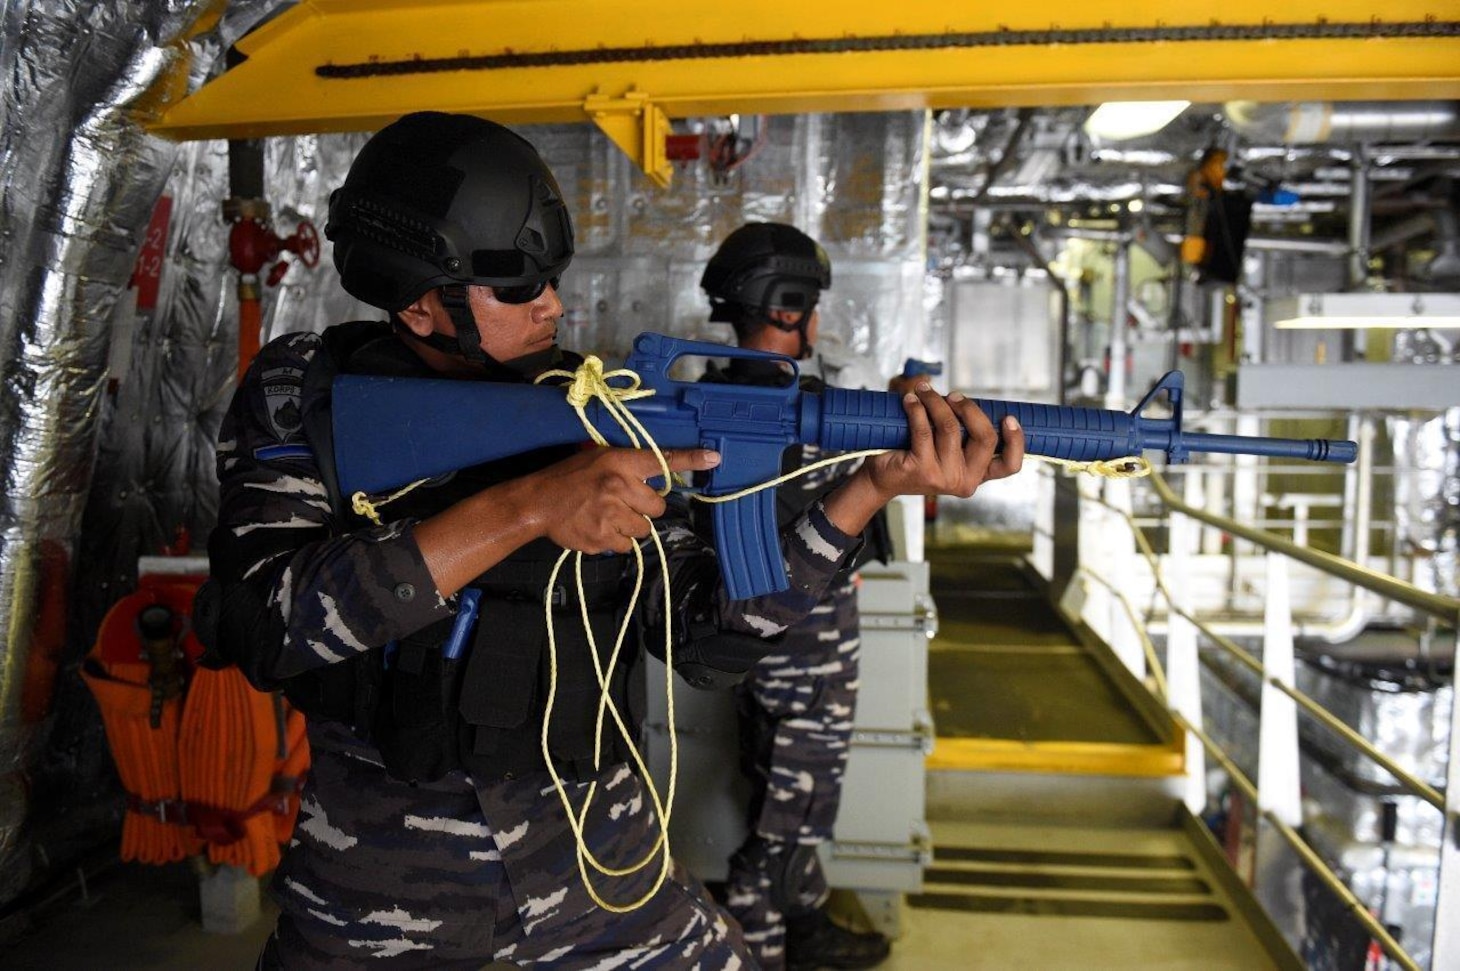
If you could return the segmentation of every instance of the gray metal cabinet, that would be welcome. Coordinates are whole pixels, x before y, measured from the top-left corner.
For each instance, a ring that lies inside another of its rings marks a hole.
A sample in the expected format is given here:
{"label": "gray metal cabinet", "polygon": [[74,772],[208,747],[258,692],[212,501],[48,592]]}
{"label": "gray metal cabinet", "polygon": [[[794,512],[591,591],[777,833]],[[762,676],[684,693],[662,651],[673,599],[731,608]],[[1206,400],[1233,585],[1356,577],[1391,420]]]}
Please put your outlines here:
{"label": "gray metal cabinet", "polygon": [[861,683],[841,806],[833,841],[823,848],[823,859],[831,886],[856,890],[871,918],[885,932],[896,934],[901,893],[921,891],[923,869],[931,860],[931,841],[925,818],[925,759],[933,744],[934,728],[927,701],[927,656],[929,640],[937,633],[937,614],[928,592],[928,564],[897,561],[887,565],[871,564],[863,571],[859,597],[861,613]]}
{"label": "gray metal cabinet", "polygon": [[[919,890],[931,849],[924,817],[924,761],[935,735],[927,703],[927,649],[938,620],[928,593],[928,564],[898,561],[888,565],[870,564],[863,570],[858,602],[862,613],[861,684],[841,807],[833,841],[822,849],[831,886],[859,891],[876,923],[888,927],[888,916],[875,913],[879,894],[894,908],[901,893]],[[749,791],[739,771],[735,713],[728,693],[699,691],[675,680],[675,718],[679,751],[676,793],[671,822],[671,848],[676,857],[703,880],[724,879],[728,859],[746,835],[744,808]],[[662,793],[668,792],[669,740],[662,664],[648,660],[645,733],[646,761]]]}

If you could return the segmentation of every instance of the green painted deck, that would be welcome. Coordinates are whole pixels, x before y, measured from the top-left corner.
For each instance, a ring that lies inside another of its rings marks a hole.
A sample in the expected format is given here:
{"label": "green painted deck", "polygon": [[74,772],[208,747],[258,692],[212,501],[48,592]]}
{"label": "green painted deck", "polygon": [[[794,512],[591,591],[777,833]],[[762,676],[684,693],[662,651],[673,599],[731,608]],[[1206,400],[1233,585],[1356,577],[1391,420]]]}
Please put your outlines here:
{"label": "green painted deck", "polygon": [[1089,633],[1066,624],[1019,557],[1002,551],[932,549],[932,591],[941,625],[929,655],[929,694],[938,736],[928,763],[928,813],[934,856],[921,893],[906,898],[904,932],[885,971],[964,971],[968,969],[1069,969],[1229,971],[1302,967],[1227,864],[1214,840],[1178,801],[1176,783],[1182,773],[1184,739],[1144,690]]}
{"label": "green painted deck", "polygon": [[1183,742],[1176,728],[1135,703],[1142,690],[1103,653],[1084,641],[1057,615],[1019,558],[960,550],[935,550],[932,559],[932,594],[939,610],[939,633],[929,652],[930,704],[939,737],[928,768],[1117,773],[1143,776],[1180,774]]}

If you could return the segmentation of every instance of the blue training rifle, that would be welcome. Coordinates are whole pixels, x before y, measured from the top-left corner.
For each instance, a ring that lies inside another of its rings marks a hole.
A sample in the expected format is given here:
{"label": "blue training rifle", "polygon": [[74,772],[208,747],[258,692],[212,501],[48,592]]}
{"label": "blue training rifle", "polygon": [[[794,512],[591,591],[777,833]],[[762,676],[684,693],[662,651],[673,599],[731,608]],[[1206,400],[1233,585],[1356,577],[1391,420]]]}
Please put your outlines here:
{"label": "blue training rifle", "polygon": [[[635,372],[652,395],[626,404],[661,448],[711,448],[722,454],[721,464],[709,472],[702,490],[707,496],[726,495],[778,476],[783,451],[792,444],[814,444],[829,452],[907,448],[910,434],[901,396],[890,392],[828,388],[821,394],[800,391],[794,378],[796,363],[779,355],[649,333],[639,335],[623,368]],[[562,386],[342,375],[333,384],[333,428],[336,469],[342,493],[377,496],[414,482],[539,448],[584,442],[588,437]],[[1023,427],[1028,453],[1076,461],[1110,460],[1158,449],[1173,463],[1185,462],[1191,452],[1231,453],[1336,462],[1353,462],[1358,448],[1354,442],[1319,439],[1301,440],[1182,432],[1183,374],[1168,372],[1130,413],[1103,409],[972,398],[998,430],[1004,415],[1013,415]],[[730,598],[743,599],[785,590],[788,584],[779,544],[773,489],[714,505],[713,522],[719,561]],[[773,387],[677,381],[668,375],[675,362],[684,356],[776,360],[789,364],[788,387]],[[584,414],[611,445],[628,446],[631,441],[598,400],[588,404]],[[1163,391],[1169,399],[1170,417],[1148,417],[1142,413]]]}

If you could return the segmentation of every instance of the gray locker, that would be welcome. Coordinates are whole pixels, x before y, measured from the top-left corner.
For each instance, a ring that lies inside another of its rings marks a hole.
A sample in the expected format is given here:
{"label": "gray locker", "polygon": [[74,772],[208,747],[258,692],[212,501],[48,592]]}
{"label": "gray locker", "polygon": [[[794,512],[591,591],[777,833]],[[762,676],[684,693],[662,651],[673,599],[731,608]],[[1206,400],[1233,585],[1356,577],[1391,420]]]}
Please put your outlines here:
{"label": "gray locker", "polygon": [[[922,870],[932,855],[924,814],[924,760],[935,735],[927,704],[927,644],[936,631],[937,615],[928,596],[928,569],[925,563],[895,562],[891,565],[871,564],[863,570],[858,602],[862,613],[861,685],[840,812],[833,841],[822,848],[830,884],[867,895],[896,895],[921,889]],[[704,880],[724,880],[728,858],[745,838],[744,808],[749,790],[740,772],[734,707],[727,692],[698,691],[676,679],[674,689],[679,768],[670,831],[673,855]],[[668,791],[669,741],[662,665],[649,658],[645,731],[646,761],[662,795]],[[888,918],[873,912],[874,921],[889,929]]]}
{"label": "gray locker", "polygon": [[937,613],[928,594],[928,564],[898,561],[888,565],[871,564],[863,571],[859,597],[862,637],[858,704],[840,811],[833,841],[823,848],[823,859],[831,885],[859,891],[866,904],[881,899],[888,913],[871,915],[884,931],[895,931],[896,895],[921,890],[923,869],[931,860],[931,843],[925,819],[925,758],[932,748],[935,732],[927,701],[927,645],[937,630]]}

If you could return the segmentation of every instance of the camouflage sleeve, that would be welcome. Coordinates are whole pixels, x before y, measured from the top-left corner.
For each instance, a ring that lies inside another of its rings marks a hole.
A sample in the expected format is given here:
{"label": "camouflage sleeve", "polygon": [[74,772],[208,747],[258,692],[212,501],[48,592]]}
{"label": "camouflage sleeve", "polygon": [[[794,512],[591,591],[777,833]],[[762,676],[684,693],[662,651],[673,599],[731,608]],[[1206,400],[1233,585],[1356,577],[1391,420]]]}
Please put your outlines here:
{"label": "camouflage sleeve", "polygon": [[738,601],[725,600],[721,589],[721,615],[726,627],[763,637],[775,636],[802,620],[820,601],[827,587],[839,571],[847,554],[858,545],[859,537],[846,535],[827,518],[823,502],[817,500],[800,517],[781,532],[782,547],[790,583],[788,589],[779,593]]}
{"label": "camouflage sleeve", "polygon": [[294,334],[275,339],[260,352],[234,397],[221,428],[216,462],[220,483],[219,522],[208,543],[213,572],[224,589],[220,635],[234,642],[227,654],[258,682],[273,682],[322,665],[340,661],[409,634],[455,611],[437,590],[413,536],[413,522],[407,520],[341,533],[313,453],[304,434],[300,405],[305,371],[320,346],[319,334]]}
{"label": "camouflage sleeve", "polygon": [[[713,612],[720,629],[766,638],[775,637],[804,618],[820,601],[828,585],[838,573],[847,554],[858,545],[859,538],[845,534],[831,523],[819,499],[807,508],[792,522],[781,530],[781,544],[790,583],[786,591],[745,600],[730,601],[722,584],[713,593]],[[713,552],[685,521],[671,515],[662,525],[661,537],[672,560],[678,555],[697,547],[706,556],[714,556]]]}
{"label": "camouflage sleeve", "polygon": [[[812,503],[828,494],[849,477],[862,465],[864,459],[858,458],[834,463],[797,476],[778,486],[776,503],[778,522],[783,528],[790,526]],[[826,452],[815,444],[804,444],[798,448],[787,449],[783,459],[782,472],[787,473],[810,466],[821,460],[833,457],[838,453]]]}

